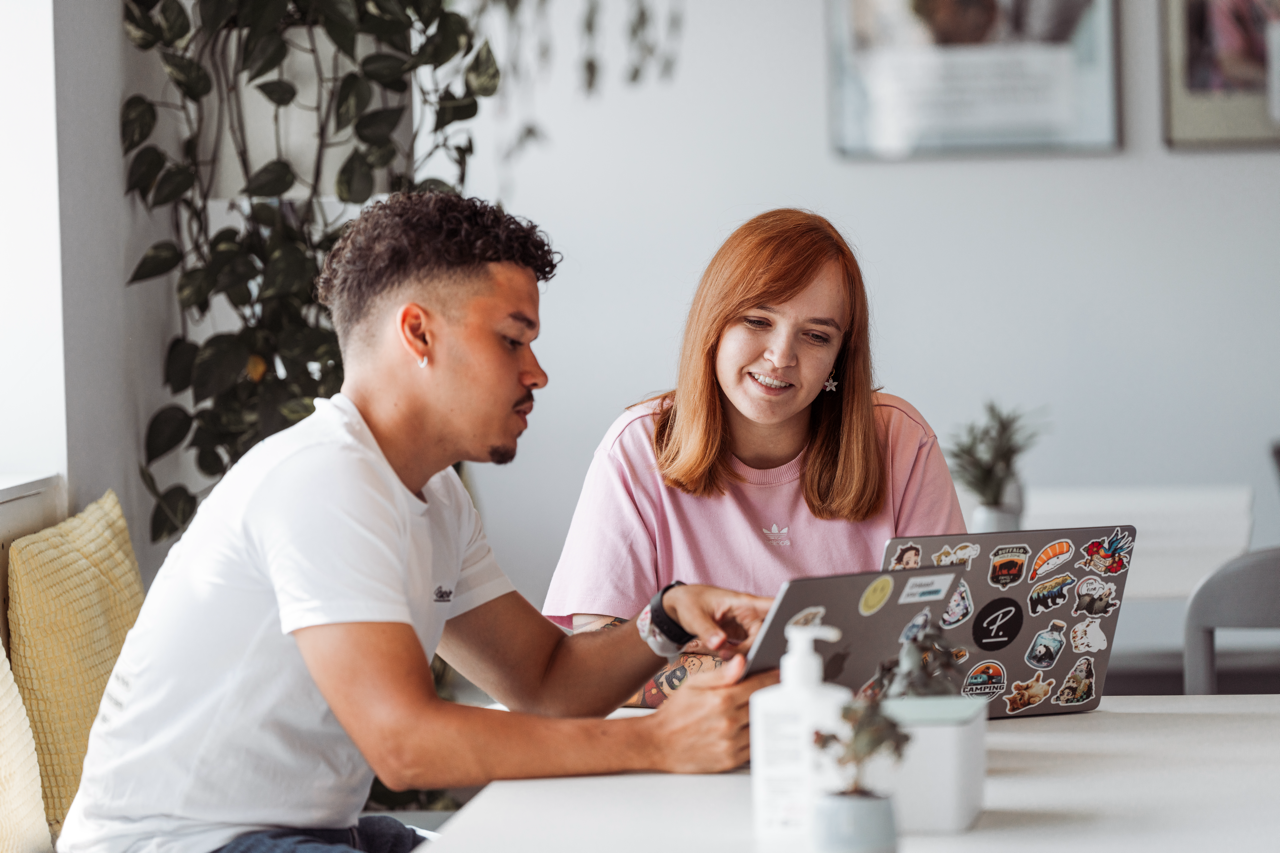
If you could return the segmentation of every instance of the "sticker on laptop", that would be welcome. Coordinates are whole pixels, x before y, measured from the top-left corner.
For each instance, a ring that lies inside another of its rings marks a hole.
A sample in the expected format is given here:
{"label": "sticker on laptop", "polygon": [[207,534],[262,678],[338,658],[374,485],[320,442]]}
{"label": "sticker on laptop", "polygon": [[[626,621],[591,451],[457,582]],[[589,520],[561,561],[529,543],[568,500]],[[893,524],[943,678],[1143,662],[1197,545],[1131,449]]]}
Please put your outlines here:
{"label": "sticker on laptop", "polygon": [[939,552],[932,555],[933,564],[938,567],[965,564],[966,569],[970,568],[970,562],[980,554],[980,545],[966,542],[958,545],[953,549],[945,544]]}
{"label": "sticker on laptop", "polygon": [[1133,540],[1128,534],[1117,528],[1108,536],[1092,541],[1082,549],[1084,557],[1074,565],[1082,569],[1088,569],[1103,575],[1113,575],[1126,571],[1130,563],[1133,547]]}
{"label": "sticker on laptop", "polygon": [[889,568],[890,571],[919,568],[921,559],[921,547],[909,542],[898,548]]}
{"label": "sticker on laptop", "polygon": [[1016,639],[1021,630],[1024,617],[1022,609],[1018,602],[1011,598],[997,598],[985,605],[974,618],[972,629],[973,640],[979,649],[985,652],[998,651],[1006,647]]}
{"label": "sticker on laptop", "polygon": [[1024,682],[1013,681],[1011,694],[1004,697],[1007,713],[1015,714],[1037,705],[1048,698],[1056,682],[1055,678],[1043,681],[1043,673],[1037,672],[1033,678]]}
{"label": "sticker on laptop", "polygon": [[1031,616],[1038,615],[1061,606],[1068,600],[1070,589],[1077,579],[1068,572],[1048,580],[1043,581],[1035,586],[1028,596],[1028,609]]}
{"label": "sticker on laptop", "polygon": [[1037,556],[1027,581],[1034,582],[1041,572],[1047,575],[1069,560],[1074,555],[1074,544],[1068,539],[1062,539],[1045,546]]}
{"label": "sticker on laptop", "polygon": [[945,595],[955,574],[939,574],[938,575],[918,576],[910,578],[903,590],[898,600],[898,605],[928,601],[941,600]]}
{"label": "sticker on laptop", "polygon": [[1065,706],[1078,705],[1091,701],[1095,696],[1094,685],[1094,662],[1092,657],[1085,656],[1079,659],[1065,679],[1062,687],[1050,702],[1054,704]]}
{"label": "sticker on laptop", "polygon": [[999,662],[992,660],[987,660],[976,665],[966,676],[961,692],[965,696],[984,698],[990,701],[1004,692],[1006,685],[1006,675],[1003,667]]}
{"label": "sticker on laptop", "polygon": [[894,587],[894,582],[892,578],[886,575],[882,575],[869,585],[864,591],[859,602],[859,612],[864,616],[871,616],[880,610],[889,599]]}
{"label": "sticker on laptop", "polygon": [[787,627],[796,626],[813,626],[822,625],[822,620],[826,612],[825,606],[812,606],[803,609],[796,614],[786,623]]}
{"label": "sticker on laptop", "polygon": [[1031,550],[1027,545],[1006,545],[998,547],[991,552],[990,559],[989,583],[993,586],[1005,591],[1010,586],[1016,584],[1022,580]]}
{"label": "sticker on laptop", "polygon": [[1098,619],[1093,617],[1087,617],[1084,621],[1077,624],[1071,630],[1070,636],[1073,651],[1078,654],[1105,650],[1108,645],[1107,637]]}
{"label": "sticker on laptop", "polygon": [[1105,582],[1093,577],[1086,577],[1075,586],[1075,603],[1072,609],[1072,616],[1083,615],[1100,618],[1109,615],[1117,608],[1120,602],[1115,597],[1117,591],[1115,584]]}
{"label": "sticker on laptop", "polygon": [[1049,626],[1039,632],[1033,639],[1024,657],[1025,662],[1033,668],[1039,670],[1048,670],[1053,668],[1066,645],[1067,641],[1065,634],[1067,628],[1066,623],[1054,619]]}
{"label": "sticker on laptop", "polygon": [[905,625],[899,639],[899,644],[909,643],[915,640],[926,628],[932,618],[930,608],[926,606],[909,622]]}
{"label": "sticker on laptop", "polygon": [[944,628],[953,628],[963,623],[973,614],[974,608],[971,592],[966,581],[961,579],[940,619],[940,625]]}
{"label": "sticker on laptop", "polygon": [[[968,649],[961,647],[956,648],[952,648],[950,653],[954,663],[961,663],[969,657]],[[921,662],[927,666],[931,658],[931,651],[926,651],[921,654]]]}

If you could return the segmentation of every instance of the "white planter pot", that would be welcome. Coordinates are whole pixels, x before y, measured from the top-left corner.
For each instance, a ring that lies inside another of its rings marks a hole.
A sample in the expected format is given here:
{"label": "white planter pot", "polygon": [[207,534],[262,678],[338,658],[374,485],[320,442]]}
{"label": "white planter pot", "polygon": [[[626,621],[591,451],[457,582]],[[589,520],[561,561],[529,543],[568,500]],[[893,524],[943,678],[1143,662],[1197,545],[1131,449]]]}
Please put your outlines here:
{"label": "white planter pot", "polygon": [[981,813],[985,775],[985,737],[987,717],[987,701],[970,697],[949,696],[895,699],[884,701],[883,712],[897,722],[911,737],[900,762],[878,757],[868,769],[868,787],[877,792],[892,796],[898,828],[904,834],[956,833],[968,829]]}
{"label": "white planter pot", "polygon": [[818,798],[814,805],[813,826],[813,850],[823,853],[897,853],[897,836],[892,802],[886,797],[840,794],[827,794]]}
{"label": "white planter pot", "polygon": [[970,533],[986,533],[1019,530],[1021,521],[1020,515],[1012,511],[999,507],[980,505],[974,508]]}

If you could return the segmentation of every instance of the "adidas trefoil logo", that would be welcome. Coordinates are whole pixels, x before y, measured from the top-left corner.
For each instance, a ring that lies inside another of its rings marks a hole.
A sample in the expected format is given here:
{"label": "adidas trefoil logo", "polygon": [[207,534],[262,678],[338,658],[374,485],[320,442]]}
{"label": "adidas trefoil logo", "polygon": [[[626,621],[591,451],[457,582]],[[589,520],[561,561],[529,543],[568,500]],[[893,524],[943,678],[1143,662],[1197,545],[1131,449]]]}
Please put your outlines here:
{"label": "adidas trefoil logo", "polygon": [[788,535],[789,528],[784,527],[780,530],[777,524],[774,523],[771,530],[762,528],[762,532],[770,543],[780,546],[787,546],[791,545]]}

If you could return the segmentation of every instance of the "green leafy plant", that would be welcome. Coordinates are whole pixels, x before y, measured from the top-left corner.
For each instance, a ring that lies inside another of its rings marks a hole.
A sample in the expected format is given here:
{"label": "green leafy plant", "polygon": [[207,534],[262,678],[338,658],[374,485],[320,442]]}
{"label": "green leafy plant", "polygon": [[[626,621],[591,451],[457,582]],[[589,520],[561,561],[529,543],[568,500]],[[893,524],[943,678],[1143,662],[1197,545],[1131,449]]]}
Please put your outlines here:
{"label": "green leafy plant", "polygon": [[[501,72],[486,41],[478,43],[469,20],[429,0],[197,0],[190,15],[181,0],[123,0],[125,32],[138,49],[154,53],[168,80],[154,98],[135,93],[121,107],[121,142],[128,161],[126,192],[169,220],[171,236],[146,249],[128,283],[163,278],[175,281],[183,332],[169,344],[164,362],[164,381],[175,397],[190,390],[193,408],[176,401],[154,413],[147,427],[142,480],[155,500],[150,530],[152,542],[180,533],[195,512],[198,496],[182,483],[161,489],[151,470],[152,463],[186,443],[203,475],[216,478],[257,442],[311,414],[314,399],[339,390],[343,376],[338,344],[326,311],[314,300],[313,279],[345,222],[378,191],[461,191],[474,143],[463,122],[478,115],[479,100],[497,92]],[[234,318],[237,329],[196,340],[192,328],[215,310]],[[282,128],[312,127],[304,159],[282,144]],[[443,162],[450,178],[421,177]],[[265,107],[272,119],[253,123],[249,116]],[[229,180],[236,189],[217,197]]]}
{"label": "green leafy plant", "polygon": [[987,420],[983,423],[969,424],[953,437],[951,447],[946,450],[957,479],[979,497],[983,505],[996,507],[1001,505],[1006,486],[1015,475],[1015,463],[1018,456],[1033,445],[1038,433],[1024,423],[1024,415],[1016,410],[1002,411],[992,400],[986,404]]}
{"label": "green leafy plant", "polygon": [[814,732],[814,743],[817,748],[824,751],[833,746],[838,747],[837,763],[843,767],[854,766],[854,774],[848,788],[843,792],[850,795],[872,796],[872,792],[864,785],[864,775],[866,764],[873,756],[886,749],[893,753],[895,758],[900,760],[904,749],[910,738],[893,719],[883,714],[879,698],[847,704],[842,711],[842,718],[852,727],[848,737],[818,731]]}

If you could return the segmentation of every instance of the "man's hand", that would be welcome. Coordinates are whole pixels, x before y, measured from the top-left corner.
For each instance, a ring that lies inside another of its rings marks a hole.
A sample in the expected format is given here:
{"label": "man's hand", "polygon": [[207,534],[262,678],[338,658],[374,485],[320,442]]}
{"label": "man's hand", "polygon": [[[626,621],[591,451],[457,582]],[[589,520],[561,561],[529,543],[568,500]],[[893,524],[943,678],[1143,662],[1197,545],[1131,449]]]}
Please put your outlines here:
{"label": "man's hand", "polygon": [[691,677],[662,706],[650,719],[655,726],[665,772],[692,773],[723,772],[742,765],[749,758],[749,697],[756,690],[778,682],[777,670],[758,674],[739,683],[746,667],[746,657],[740,655],[718,669]]}
{"label": "man's hand", "polygon": [[681,585],[668,590],[663,597],[663,609],[688,632],[696,635],[697,651],[709,651],[726,660],[749,651],[772,605],[772,599],[701,585]]}

